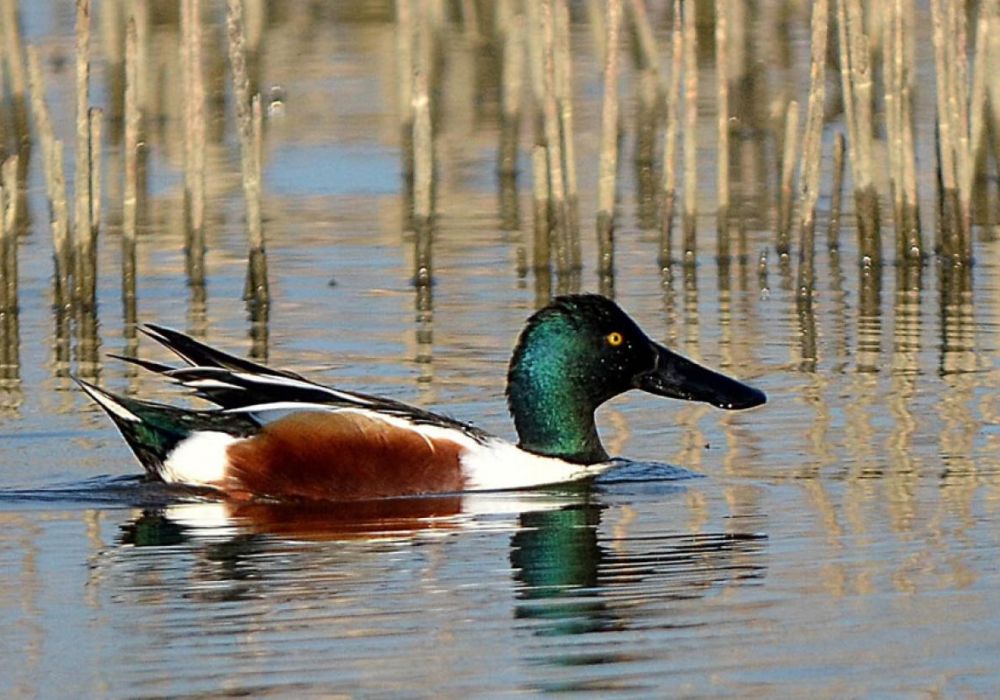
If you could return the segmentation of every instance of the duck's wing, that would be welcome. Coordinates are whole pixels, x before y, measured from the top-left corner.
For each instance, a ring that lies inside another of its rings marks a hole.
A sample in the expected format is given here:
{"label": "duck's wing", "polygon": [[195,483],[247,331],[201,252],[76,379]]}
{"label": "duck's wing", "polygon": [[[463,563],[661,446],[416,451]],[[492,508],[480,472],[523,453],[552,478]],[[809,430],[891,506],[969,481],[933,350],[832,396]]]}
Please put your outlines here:
{"label": "duck's wing", "polygon": [[393,417],[417,425],[428,425],[457,429],[478,440],[489,438],[488,434],[466,423],[392,399],[324,386],[303,378],[234,371],[218,367],[187,367],[164,372],[164,376],[228,410],[276,411],[314,410],[321,407],[361,410],[367,413]]}
{"label": "duck's wing", "polygon": [[182,358],[189,366],[177,368],[151,361],[117,356],[121,359],[159,374],[182,386],[191,389],[200,397],[229,410],[237,410],[252,407],[279,406],[286,411],[293,411],[297,405],[306,410],[320,406],[335,408],[352,408],[394,417],[419,425],[435,425],[459,430],[479,441],[490,436],[476,428],[460,421],[391,399],[326,387],[311,381],[291,371],[274,369],[229,354],[200,342],[180,332],[148,323],[143,331]]}

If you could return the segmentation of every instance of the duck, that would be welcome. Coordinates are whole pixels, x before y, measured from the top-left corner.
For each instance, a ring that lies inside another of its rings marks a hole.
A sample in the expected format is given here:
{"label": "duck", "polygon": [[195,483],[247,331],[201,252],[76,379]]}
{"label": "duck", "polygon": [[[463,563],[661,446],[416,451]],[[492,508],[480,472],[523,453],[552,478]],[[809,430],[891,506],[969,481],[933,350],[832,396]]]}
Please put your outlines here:
{"label": "duck", "polygon": [[707,403],[725,410],[749,409],[766,403],[763,391],[691,361],[654,341],[614,301],[594,293],[559,296],[530,316],[515,344],[507,372],[506,399],[518,438],[516,444],[462,421],[392,399],[320,385],[292,371],[273,368],[223,352],[175,330],[151,323],[142,331],[185,362],[179,367],[138,358],[116,357],[156,373],[216,405],[210,408],[191,409],[115,394],[77,378],[80,387],[106,412],[151,480],[193,489],[233,502],[349,501],[532,488],[591,479],[615,466],[598,435],[594,411],[608,400],[633,388],[662,397]]}

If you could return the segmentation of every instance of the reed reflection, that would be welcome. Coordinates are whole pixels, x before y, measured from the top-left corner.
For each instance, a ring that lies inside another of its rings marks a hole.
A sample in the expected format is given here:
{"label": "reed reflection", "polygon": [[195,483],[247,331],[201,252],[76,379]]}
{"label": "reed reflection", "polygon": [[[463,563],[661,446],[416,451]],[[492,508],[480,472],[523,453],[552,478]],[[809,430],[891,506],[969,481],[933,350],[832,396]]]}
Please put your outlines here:
{"label": "reed reflection", "polygon": [[942,375],[975,371],[977,367],[975,348],[975,327],[972,301],[973,297],[973,282],[972,267],[968,264],[950,259],[940,259],[938,263],[939,363],[939,371]]}
{"label": "reed reflection", "polygon": [[859,272],[859,302],[857,326],[856,368],[858,372],[877,373],[881,367],[882,318],[881,303],[882,279],[883,266],[862,263]]}

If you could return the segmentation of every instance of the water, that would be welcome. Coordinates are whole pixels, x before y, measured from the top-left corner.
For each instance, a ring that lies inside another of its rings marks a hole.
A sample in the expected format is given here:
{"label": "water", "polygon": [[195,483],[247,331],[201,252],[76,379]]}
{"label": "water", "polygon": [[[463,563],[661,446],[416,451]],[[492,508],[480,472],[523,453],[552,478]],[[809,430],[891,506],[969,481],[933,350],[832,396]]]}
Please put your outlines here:
{"label": "water", "polygon": [[[608,451],[633,460],[587,487],[397,501],[331,510],[202,503],[137,481],[138,467],[106,418],[76,390],[66,372],[90,373],[111,390],[185,403],[154,377],[103,356],[128,351],[119,293],[117,232],[112,224],[101,242],[97,366],[89,364],[77,334],[63,360],[51,300],[50,240],[37,160],[30,171],[31,224],[20,244],[18,375],[0,389],[0,696],[12,698],[268,695],[489,697],[571,691],[597,697],[786,697],[929,696],[994,697],[1000,685],[1000,528],[1000,268],[1000,245],[986,226],[977,227],[976,265],[957,271],[931,259],[915,280],[888,265],[866,280],[858,268],[853,227],[843,229],[840,254],[817,253],[817,296],[811,314],[797,308],[793,272],[775,260],[769,214],[773,181],[745,181],[748,255],[724,269],[714,261],[714,216],[700,219],[700,265],[663,279],[655,262],[655,233],[639,228],[642,203],[626,157],[617,243],[616,298],[655,339],[765,389],[768,405],[738,414],[636,394],[615,399],[598,414]],[[474,70],[483,53],[458,42],[450,51],[440,146],[439,227],[434,250],[433,314],[417,313],[398,166],[392,24],[375,19],[312,18],[301,8],[270,20],[260,82],[284,90],[284,113],[270,116],[265,143],[265,210],[273,300],[266,343],[254,342],[243,300],[245,241],[233,135],[211,149],[207,287],[192,290],[185,275],[175,122],[150,135],[152,212],[139,240],[139,319],[193,331],[230,352],[255,354],[323,382],[412,401],[512,438],[502,392],[506,362],[517,332],[536,304],[536,275],[518,273],[519,247],[530,246],[530,201],[523,187],[514,231],[510,209],[501,210],[493,170],[499,133],[488,73]],[[596,289],[592,235],[599,91],[588,31],[574,31],[585,289]],[[68,47],[71,18],[23,7],[30,40]],[[140,356],[169,360],[151,340],[139,339]],[[712,211],[711,169],[707,166],[703,211]],[[762,250],[771,250],[766,278],[756,268]],[[112,147],[106,177],[121,170]],[[70,135],[68,106],[56,126]],[[67,83],[49,99],[69,100]],[[95,70],[98,100],[106,80]],[[801,36],[789,48],[805,55]]]}

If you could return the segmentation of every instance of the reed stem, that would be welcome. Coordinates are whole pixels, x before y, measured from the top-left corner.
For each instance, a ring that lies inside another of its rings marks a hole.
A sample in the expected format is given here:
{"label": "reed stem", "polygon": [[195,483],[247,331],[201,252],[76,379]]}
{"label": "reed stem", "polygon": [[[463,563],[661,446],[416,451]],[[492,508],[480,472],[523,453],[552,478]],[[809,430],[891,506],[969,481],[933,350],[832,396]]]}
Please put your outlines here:
{"label": "reed stem", "polygon": [[91,226],[88,244],[92,255],[95,246],[101,218],[101,178],[102,166],[101,151],[103,124],[103,110],[97,107],[93,107],[88,110],[89,134],[89,189],[91,198],[90,205]]}
{"label": "reed stem", "polygon": [[261,217],[259,143],[260,136],[257,132],[251,101],[249,77],[247,72],[245,50],[246,42],[243,21],[243,0],[227,0],[227,29],[229,56],[234,87],[236,118],[240,142],[242,179],[245,199],[250,256],[248,296],[266,302],[270,299],[266,271],[265,240]]}
{"label": "reed stem", "polygon": [[697,143],[698,107],[697,36],[696,7],[695,3],[688,3],[683,14],[683,53],[685,94],[683,149],[684,185],[683,247],[685,264],[695,263],[697,250],[696,233],[698,174]]}
{"label": "reed stem", "polygon": [[548,0],[542,0],[540,16],[542,28],[544,71],[543,70],[544,92],[543,112],[544,118],[544,133],[547,152],[552,231],[555,239],[557,272],[561,275],[567,273],[572,267],[572,262],[569,241],[566,199],[566,184],[558,108],[555,91],[555,48],[553,8]]}
{"label": "reed stem", "polygon": [[201,0],[181,0],[182,65],[185,89],[184,116],[184,177],[186,224],[190,237],[188,248],[204,248],[205,172],[205,110],[204,99],[205,91],[201,63]]}
{"label": "reed stem", "polygon": [[414,177],[413,204],[414,229],[418,231],[428,228],[431,224],[434,211],[433,191],[434,159],[433,126],[431,110],[430,81],[432,47],[431,46],[432,36],[427,18],[418,12],[414,25],[414,71],[411,77],[413,86],[411,91],[412,99],[413,132],[412,136]]}
{"label": "reed stem", "polygon": [[677,135],[678,129],[683,48],[682,11],[682,0],[674,0],[671,36],[671,68],[670,79],[666,97],[666,129],[664,139],[663,172],[663,194],[660,227],[659,263],[662,268],[670,267],[672,255],[672,227],[676,203],[677,172]]}
{"label": "reed stem", "polygon": [[611,273],[614,266],[613,234],[618,151],[619,98],[618,94],[619,48],[622,13],[621,0],[609,0],[607,6],[604,77],[604,91],[602,107],[600,153],[598,188],[597,236],[598,246],[598,273],[603,276]]}
{"label": "reed stem", "polygon": [[131,14],[127,20],[125,39],[125,83],[124,106],[124,168],[122,229],[124,240],[134,244],[136,236],[138,203],[138,157],[140,122],[141,118],[138,101],[138,37],[135,17]]}
{"label": "reed stem", "polygon": [[399,123],[401,143],[400,149],[403,160],[403,175],[412,188],[413,170],[413,84],[414,67],[413,40],[414,35],[411,0],[399,0],[395,3],[396,19],[396,44]]}
{"label": "reed stem", "polygon": [[525,55],[524,20],[523,15],[517,14],[509,19],[504,32],[501,87],[501,97],[503,120],[501,128],[501,142],[498,163],[498,170],[501,175],[512,176],[517,173],[518,145],[521,118]]}
{"label": "reed stem", "polygon": [[531,154],[533,181],[534,240],[533,266],[536,271],[545,270],[547,276],[550,265],[551,250],[549,210],[548,171],[546,148],[541,145],[534,145]]}
{"label": "reed stem", "polygon": [[[0,0],[0,29],[2,29],[2,39],[0,53],[7,70],[7,77],[14,115],[13,127],[18,149],[29,145],[31,137],[27,115],[26,77],[24,63],[24,48],[19,26],[18,7],[17,0]],[[27,165],[27,161],[17,161],[22,167]],[[3,150],[3,144],[0,140],[0,154]]]}
{"label": "reed stem", "polygon": [[803,230],[814,228],[817,202],[819,195],[823,121],[825,97],[825,70],[828,32],[828,0],[816,0],[812,8],[811,37],[810,86],[807,108],[806,124],[800,167],[800,216]]}
{"label": "reed stem", "polygon": [[62,142],[56,139],[45,97],[46,90],[37,49],[34,45],[27,48],[30,96],[33,115],[42,148],[42,162],[49,202],[57,283],[65,289],[70,272],[68,259],[71,251],[71,236],[65,182]]}
{"label": "reed stem", "polygon": [[776,252],[784,259],[790,252],[790,232],[792,216],[793,191],[795,171],[795,155],[798,150],[798,128],[799,106],[797,101],[792,100],[787,106],[783,144],[783,153],[781,163],[781,174],[779,200]]}
{"label": "reed stem", "polygon": [[77,247],[88,245],[93,227],[91,207],[92,201],[90,189],[90,157],[89,80],[90,67],[89,63],[90,43],[90,0],[77,0],[76,7],[76,150],[74,183],[75,205],[75,234]]}
{"label": "reed stem", "polygon": [[19,377],[19,361],[18,286],[19,282],[18,259],[19,248],[17,223],[19,195],[18,172],[19,157],[13,154],[0,165],[0,379],[10,379]]}
{"label": "reed stem", "polygon": [[730,205],[729,172],[729,87],[728,64],[729,64],[727,14],[728,0],[715,0],[716,23],[715,30],[717,93],[717,192],[718,202],[717,217],[718,239],[718,256],[720,260],[727,260],[730,254],[729,247],[728,216]]}
{"label": "reed stem", "polygon": [[841,77],[848,136],[848,145],[855,190],[855,208],[861,260],[866,264],[877,265],[881,263],[881,250],[878,196],[873,182],[872,109],[869,41],[863,30],[863,16],[859,0],[837,0]]}
{"label": "reed stem", "polygon": [[572,64],[570,40],[570,18],[566,0],[554,0],[554,86],[559,112],[559,124],[560,142],[565,178],[566,202],[566,243],[570,267],[574,270],[579,270],[582,266],[582,253],[580,243],[580,233],[578,207],[578,189],[574,137],[574,123],[572,101]]}

